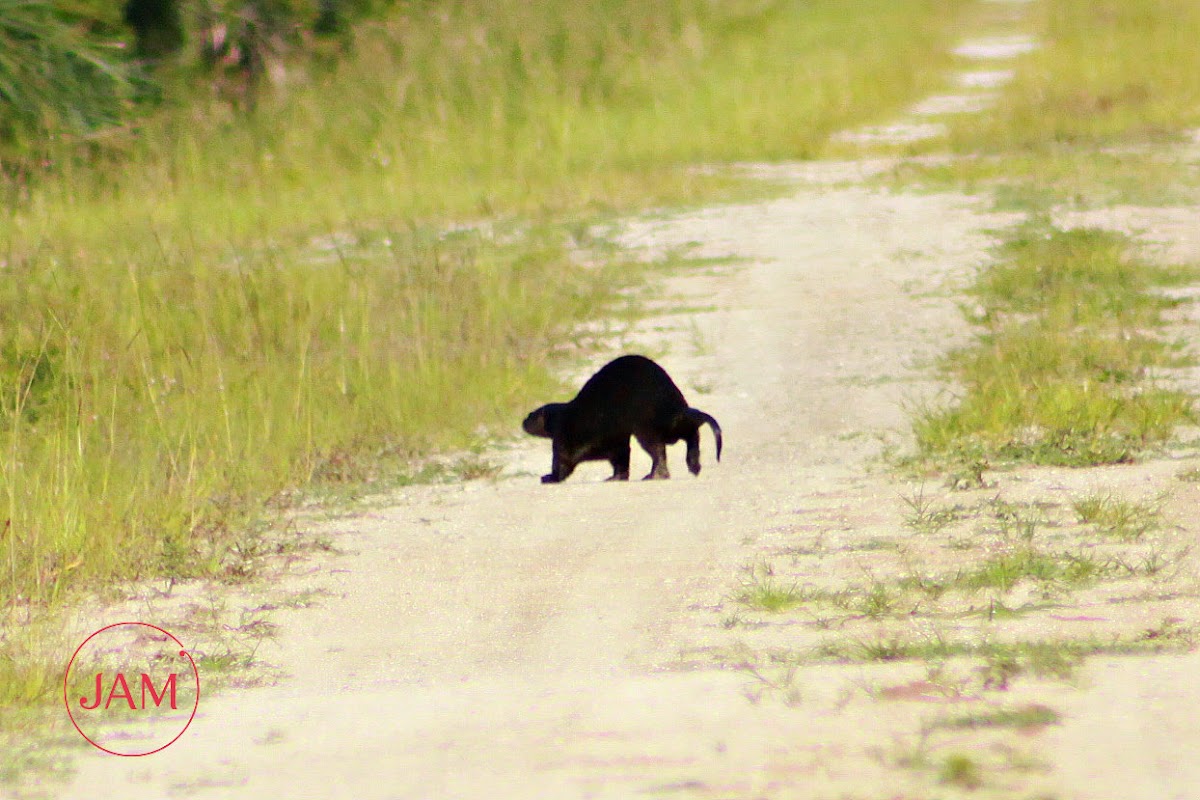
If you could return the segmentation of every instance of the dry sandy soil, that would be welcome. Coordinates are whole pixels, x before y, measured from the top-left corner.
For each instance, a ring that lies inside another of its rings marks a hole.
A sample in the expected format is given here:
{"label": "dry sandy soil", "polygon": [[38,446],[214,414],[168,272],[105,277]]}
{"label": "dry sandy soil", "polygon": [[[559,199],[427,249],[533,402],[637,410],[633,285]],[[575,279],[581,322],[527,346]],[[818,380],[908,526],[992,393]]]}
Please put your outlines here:
{"label": "dry sandy soil", "polygon": [[[1200,659],[1194,654],[1120,655],[1162,641],[1171,650],[1197,620],[1195,563],[1183,546],[1196,542],[1200,488],[1174,477],[1191,462],[1170,459],[1097,470],[1025,470],[985,474],[985,485],[954,492],[935,480],[924,486],[898,478],[879,458],[886,446],[907,444],[906,403],[938,395],[930,362],[969,334],[954,301],[961,284],[988,256],[993,231],[1013,222],[968,196],[892,194],[864,182],[887,163],[821,163],[784,170],[797,189],[787,198],[622,224],[619,238],[649,255],[683,247],[690,255],[738,257],[667,279],[659,315],[636,324],[612,353],[642,351],[661,359],[693,403],[721,420],[726,452],[718,465],[705,432],[703,475],[689,476],[675,447],[671,481],[606,483],[607,464],[584,465],[565,485],[542,486],[550,451],[544,440],[515,439],[489,456],[505,466],[497,479],[408,488],[364,513],[302,524],[329,539],[339,553],[293,563],[258,598],[309,598],[312,607],[272,613],[277,632],[256,654],[284,674],[266,685],[205,696],[195,723],[181,740],[153,758],[124,759],[88,753],[59,795],[70,798],[833,798],[1034,797],[1184,800],[1200,797]],[[1033,529],[1047,552],[1098,555],[1129,567],[1078,589],[1052,583],[936,595],[919,590],[921,580],[970,571]],[[1134,543],[1100,541],[1071,515],[1070,500],[1099,489],[1160,503],[1163,522]],[[810,601],[774,614],[739,599],[772,586],[810,592]],[[1034,642],[1110,643],[1073,670],[1049,645],[1039,662]],[[931,657],[899,658],[901,647],[958,644]],[[647,471],[648,459],[635,448],[634,475]]]}

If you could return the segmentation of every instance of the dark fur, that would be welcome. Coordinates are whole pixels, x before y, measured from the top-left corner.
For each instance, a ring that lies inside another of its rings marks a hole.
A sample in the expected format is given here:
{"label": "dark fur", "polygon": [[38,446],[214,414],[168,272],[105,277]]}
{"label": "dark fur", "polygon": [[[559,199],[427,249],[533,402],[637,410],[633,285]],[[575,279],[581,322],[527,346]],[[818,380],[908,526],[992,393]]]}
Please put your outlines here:
{"label": "dark fur", "polygon": [[689,407],[682,393],[663,368],[643,355],[627,355],[618,358],[603,367],[587,381],[574,399],[567,403],[551,403],[531,412],[523,422],[526,433],[552,439],[552,469],[541,478],[544,483],[562,482],[585,460],[606,460],[611,462],[614,472],[609,480],[629,479],[630,437],[634,436],[652,459],[652,468],[646,479],[669,479],[665,446],[683,440],[687,445],[686,463],[692,475],[700,472],[699,428],[709,424],[715,434],[717,461],[722,450],[722,432],[716,420],[702,411]]}

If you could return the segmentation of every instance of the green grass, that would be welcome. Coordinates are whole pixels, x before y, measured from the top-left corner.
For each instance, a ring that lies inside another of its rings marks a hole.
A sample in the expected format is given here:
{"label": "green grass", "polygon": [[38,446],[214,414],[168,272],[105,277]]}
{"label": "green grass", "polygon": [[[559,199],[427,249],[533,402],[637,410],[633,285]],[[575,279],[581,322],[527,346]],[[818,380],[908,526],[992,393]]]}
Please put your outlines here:
{"label": "green grass", "polygon": [[28,147],[30,138],[46,141],[50,134],[81,134],[119,122],[134,91],[121,59],[122,52],[105,41],[105,35],[88,35],[117,15],[111,9],[94,15],[79,4],[52,3],[45,0],[0,0],[0,121],[0,154],[12,157]]}
{"label": "green grass", "polygon": [[1129,239],[1118,234],[1094,229],[1059,230],[1032,223],[1016,233],[1000,249],[998,263],[982,271],[970,291],[982,310],[973,319],[982,329],[975,343],[950,355],[944,365],[945,373],[961,387],[954,402],[915,409],[914,429],[923,457],[946,464],[968,461],[1024,462],[1076,466],[1125,462],[1168,438],[1175,427],[1194,418],[1192,397],[1149,379],[1153,371],[1188,363],[1179,346],[1153,334],[1162,324],[1162,312],[1176,304],[1155,291],[1197,279],[1193,269],[1152,266],[1132,255]]}
{"label": "green grass", "polygon": [[402,13],[357,31],[354,56],[331,69],[292,67],[289,86],[247,119],[231,118],[220,105],[165,115],[144,125],[138,139],[120,143],[134,168],[82,174],[42,192],[18,219],[27,241],[101,238],[115,227],[188,232],[189,237],[223,245],[346,227],[375,226],[393,220],[492,217],[499,214],[640,206],[647,201],[689,201],[715,181],[677,166],[740,159],[801,158],[816,155],[832,131],[889,113],[932,85],[963,2],[821,0],[811,3],[746,0],[715,5],[695,0],[642,4],[621,0],[534,5],[470,0],[429,13]]}
{"label": "green grass", "polygon": [[1149,631],[1130,636],[1111,636],[1056,640],[1024,639],[1003,643],[983,641],[954,641],[946,639],[913,638],[899,634],[879,634],[872,637],[854,638],[843,634],[822,643],[809,652],[788,654],[787,658],[798,663],[862,663],[908,661],[943,661],[953,658],[979,658],[983,662],[980,673],[985,688],[1005,689],[1014,678],[1022,675],[1063,680],[1070,679],[1084,659],[1098,655],[1139,655],[1189,652],[1195,644],[1195,632],[1191,629],[1171,629],[1164,633]]}
{"label": "green grass", "polygon": [[[1098,229],[1081,229],[1048,232],[1037,228],[1023,231],[1005,243],[1000,250],[1000,262],[982,273],[971,291],[994,317],[1003,314],[1037,314],[1046,316],[1059,327],[1088,325],[1115,318],[1128,327],[1156,323],[1159,312],[1178,304],[1149,290],[1184,285],[1198,278],[1194,270],[1158,266],[1132,256],[1128,239],[1115,233]],[[988,322],[987,314],[979,321]]]}
{"label": "green grass", "polygon": [[6,521],[0,548],[0,600],[54,601],[74,581],[220,574],[233,556],[231,548],[264,500],[280,489],[316,478],[342,480],[358,458],[401,457],[435,446],[463,443],[478,424],[497,426],[539,386],[550,386],[536,369],[545,359],[535,354],[562,342],[568,322],[606,307],[616,280],[609,272],[572,266],[555,239],[527,235],[518,247],[490,241],[420,242],[399,231],[386,244],[360,238],[365,253],[343,252],[331,261],[285,259],[274,253],[244,254],[226,264],[199,250],[175,254],[140,251],[88,261],[55,262],[51,256],[11,268],[0,292],[8,342],[0,357],[3,405],[0,414],[0,517]]}
{"label": "green grass", "polygon": [[1108,564],[1085,554],[1053,553],[1028,546],[1022,546],[996,554],[970,569],[959,574],[952,583],[958,587],[968,590],[996,589],[1002,592],[1010,592],[1019,582],[1027,580],[1042,584],[1060,584],[1068,587],[1085,585],[1110,572],[1113,568]]}
{"label": "green grass", "polygon": [[916,532],[925,535],[936,535],[963,516],[964,510],[959,507],[935,507],[933,498],[926,497],[923,484],[913,495],[900,497],[909,509],[904,521],[906,525]]}

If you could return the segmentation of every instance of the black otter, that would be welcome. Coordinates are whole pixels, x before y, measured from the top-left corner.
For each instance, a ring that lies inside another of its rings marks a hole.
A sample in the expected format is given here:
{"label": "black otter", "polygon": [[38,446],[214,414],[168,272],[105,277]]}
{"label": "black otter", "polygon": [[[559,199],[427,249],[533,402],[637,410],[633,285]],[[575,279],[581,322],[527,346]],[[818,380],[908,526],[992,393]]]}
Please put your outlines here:
{"label": "black otter", "polygon": [[579,463],[590,460],[609,460],[615,471],[609,480],[629,480],[630,436],[634,436],[652,459],[652,468],[646,479],[669,479],[665,446],[683,440],[687,443],[686,463],[692,475],[700,473],[699,429],[704,424],[710,425],[715,435],[717,461],[722,451],[722,433],[717,421],[709,415],[688,405],[682,393],[664,369],[653,361],[641,355],[625,355],[607,364],[588,380],[572,401],[545,405],[529,414],[522,425],[526,433],[552,439],[552,468],[549,474],[542,476],[542,483],[561,482],[568,477]]}

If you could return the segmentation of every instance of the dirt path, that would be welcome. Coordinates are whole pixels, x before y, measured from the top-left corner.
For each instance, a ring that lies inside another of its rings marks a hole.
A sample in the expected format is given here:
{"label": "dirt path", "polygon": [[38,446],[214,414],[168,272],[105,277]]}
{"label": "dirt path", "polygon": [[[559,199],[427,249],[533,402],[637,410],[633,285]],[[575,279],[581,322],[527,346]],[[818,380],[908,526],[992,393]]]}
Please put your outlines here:
{"label": "dirt path", "polygon": [[[724,461],[714,463],[711,439],[704,439],[706,470],[698,480],[688,476],[676,451],[671,482],[604,484],[604,466],[593,465],[564,485],[546,488],[536,481],[549,459],[545,442],[531,440],[510,453],[510,476],[496,482],[408,489],[392,507],[332,526],[337,547],[347,551],[310,582],[335,593],[313,609],[281,617],[282,635],[260,653],[293,676],[277,686],[212,697],[189,734],[159,758],[84,760],[70,796],[155,797],[186,794],[239,797],[522,797],[627,796],[668,784],[752,794],[780,782],[811,781],[793,762],[799,742],[829,741],[808,716],[781,705],[747,703],[745,673],[696,668],[679,654],[730,640],[715,609],[726,603],[751,542],[760,543],[801,515],[858,516],[895,504],[895,489],[866,470],[881,435],[904,427],[900,401],[914,389],[915,365],[941,351],[960,325],[949,297],[926,294],[977,262],[988,240],[979,231],[995,223],[964,198],[895,196],[861,189],[824,189],[765,204],[711,210],[662,223],[631,226],[629,241],[665,246],[698,241],[697,255],[738,255],[749,261],[673,282],[673,289],[717,306],[715,311],[647,320],[635,341],[668,351],[664,359],[695,403],[718,417],[728,434]],[[855,723],[845,716],[825,720],[837,729]],[[836,754],[827,780],[840,784]],[[647,469],[645,454],[635,454],[634,471]]]}
{"label": "dirt path", "polygon": [[[658,354],[694,404],[715,415],[727,433],[724,461],[717,465],[706,433],[702,477],[689,477],[674,451],[671,482],[605,484],[606,465],[586,465],[563,486],[539,485],[550,458],[546,442],[522,439],[501,455],[507,467],[499,481],[408,488],[384,509],[323,524],[340,554],[275,590],[329,592],[312,608],[275,614],[281,633],[258,654],[289,674],[275,685],[205,697],[201,715],[183,740],[151,759],[84,756],[64,797],[499,798],[678,797],[719,798],[955,796],[973,783],[940,774],[926,748],[929,713],[953,702],[974,710],[995,705],[982,689],[950,691],[928,663],[862,659],[788,665],[769,654],[834,634],[861,645],[861,616],[760,623],[734,599],[740,585],[783,563],[780,581],[851,581],[878,575],[872,552],[909,552],[903,497],[914,491],[877,468],[877,454],[907,430],[904,402],[935,392],[927,363],[966,335],[952,290],[986,256],[990,230],[1011,222],[965,196],[891,194],[854,184],[877,165],[827,163],[791,169],[798,191],[788,198],[624,225],[622,240],[650,252],[692,244],[691,255],[740,257],[741,261],[669,281],[670,308],[693,309],[643,321],[621,349]],[[1003,693],[1006,704],[1047,704],[1063,712],[1065,725],[1002,732],[1018,741],[951,740],[1003,762],[983,788],[998,796],[1200,798],[1195,752],[1196,657],[1096,661],[1085,679],[1020,683]],[[1048,471],[1012,477],[1014,497],[1097,481],[1094,473]],[[1145,612],[1144,619],[1183,614],[1194,600],[1180,595]],[[891,628],[926,635],[925,623],[895,615]],[[1101,476],[1142,486],[1154,470]],[[1053,631],[1060,611],[1023,623]],[[633,472],[645,473],[649,460],[635,448]],[[1046,762],[1031,768],[1020,746],[1031,748]],[[1196,497],[1187,494],[1175,511],[1195,511]],[[962,625],[941,620],[950,636]]]}

